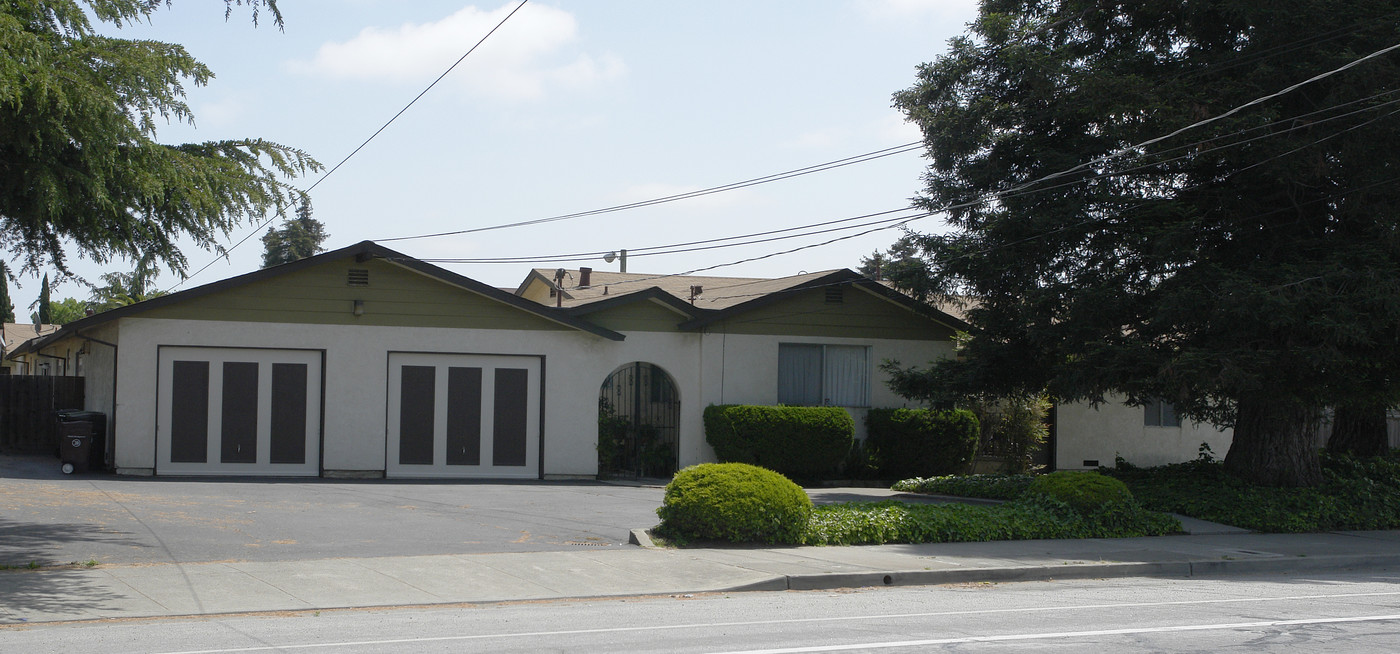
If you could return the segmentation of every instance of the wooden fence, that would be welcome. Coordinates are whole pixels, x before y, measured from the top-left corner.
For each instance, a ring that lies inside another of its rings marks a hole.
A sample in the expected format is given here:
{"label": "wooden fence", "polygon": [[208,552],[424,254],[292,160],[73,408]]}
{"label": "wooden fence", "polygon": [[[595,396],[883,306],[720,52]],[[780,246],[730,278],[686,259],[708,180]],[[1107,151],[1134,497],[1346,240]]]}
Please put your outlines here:
{"label": "wooden fence", "polygon": [[52,454],[55,450],[56,411],[62,409],[82,409],[84,401],[84,378],[78,377],[0,375],[0,453]]}

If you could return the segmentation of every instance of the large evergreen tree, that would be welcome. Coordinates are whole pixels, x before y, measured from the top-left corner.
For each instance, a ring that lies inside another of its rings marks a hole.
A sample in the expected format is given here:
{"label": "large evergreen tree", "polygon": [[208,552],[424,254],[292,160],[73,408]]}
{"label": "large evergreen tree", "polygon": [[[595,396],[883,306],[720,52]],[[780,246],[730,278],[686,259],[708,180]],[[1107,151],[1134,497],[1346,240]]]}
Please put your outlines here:
{"label": "large evergreen tree", "polygon": [[[228,140],[175,145],[156,142],[157,119],[187,121],[193,118],[184,98],[184,83],[204,85],[213,74],[179,45],[146,40],[123,40],[100,35],[93,30],[92,19],[119,26],[147,18],[164,4],[161,0],[25,0],[0,3],[0,245],[14,254],[28,271],[51,266],[65,273],[65,246],[98,262],[149,254],[174,271],[184,271],[187,260],[175,243],[181,237],[207,249],[219,249],[218,239],[242,221],[307,199],[281,179],[319,169],[319,164],[299,150],[259,139]],[[280,27],[281,19],[274,0],[225,0],[226,6],[251,5],[255,22],[260,8],[268,9]]]}
{"label": "large evergreen tree", "polygon": [[896,95],[896,105],[922,128],[932,162],[919,206],[948,213],[950,233],[919,238],[935,289],[972,298],[968,319],[975,328],[962,359],[904,373],[901,382],[1017,395],[1048,391],[1057,399],[1098,401],[1119,393],[1133,403],[1164,397],[1190,416],[1234,427],[1226,469],[1261,483],[1304,486],[1321,480],[1313,428],[1326,407],[1359,406],[1370,414],[1396,402],[1400,347],[1400,178],[1393,151],[1400,142],[1400,51],[1358,60],[1400,42],[1400,4],[1392,0],[1218,0],[1104,3],[1094,0],[983,0],[980,16],[946,55],[920,67],[916,85]]}
{"label": "large evergreen tree", "polygon": [[312,217],[312,211],[309,204],[303,204],[298,208],[296,218],[287,221],[279,228],[270,228],[262,239],[265,248],[263,260],[263,268],[295,261],[312,256],[322,251],[321,245],[328,236],[325,230],[324,224]]}

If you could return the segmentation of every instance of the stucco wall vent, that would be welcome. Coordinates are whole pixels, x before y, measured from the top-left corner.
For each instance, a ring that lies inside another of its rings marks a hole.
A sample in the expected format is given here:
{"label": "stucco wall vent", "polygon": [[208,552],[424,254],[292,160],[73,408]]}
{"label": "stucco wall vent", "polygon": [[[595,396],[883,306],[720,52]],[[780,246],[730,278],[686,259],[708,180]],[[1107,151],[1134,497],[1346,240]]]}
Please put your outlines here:
{"label": "stucco wall vent", "polygon": [[347,276],[347,285],[353,287],[366,287],[370,286],[369,270],[365,269],[349,269]]}

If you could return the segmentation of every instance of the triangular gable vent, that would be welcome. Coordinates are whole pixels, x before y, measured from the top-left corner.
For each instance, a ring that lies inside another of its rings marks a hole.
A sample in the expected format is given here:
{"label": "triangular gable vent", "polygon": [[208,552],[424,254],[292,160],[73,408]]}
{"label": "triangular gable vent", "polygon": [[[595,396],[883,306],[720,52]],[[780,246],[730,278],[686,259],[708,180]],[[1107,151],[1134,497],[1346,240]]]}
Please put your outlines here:
{"label": "triangular gable vent", "polygon": [[370,284],[369,273],[369,269],[349,269],[347,276],[347,285],[354,287],[368,287]]}

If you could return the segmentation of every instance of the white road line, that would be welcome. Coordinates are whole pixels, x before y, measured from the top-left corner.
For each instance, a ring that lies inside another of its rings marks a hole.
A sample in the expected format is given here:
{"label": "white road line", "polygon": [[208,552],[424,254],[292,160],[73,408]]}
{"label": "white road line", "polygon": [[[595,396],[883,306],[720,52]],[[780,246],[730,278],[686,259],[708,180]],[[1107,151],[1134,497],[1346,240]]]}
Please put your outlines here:
{"label": "white road line", "polygon": [[1002,635],[904,641],[893,641],[839,645],[753,650],[737,650],[713,653],[718,654],[798,654],[822,652],[835,652],[866,649],[885,649],[957,644],[981,643],[1120,635],[1217,630],[1226,630],[1308,625],[1400,620],[1400,614],[1392,615],[1287,620],[1234,623],[1172,626],[1143,628]]}
{"label": "white road line", "polygon": [[1272,602],[1394,596],[1400,596],[1400,591],[1307,595],[1259,598],[1239,598],[1096,604],[1083,605],[905,613],[766,620],[656,625],[529,632],[521,632],[357,641],[347,641],[259,646],[161,652],[156,654],[237,654],[255,652],[418,643],[520,638],[693,629],[848,621],[857,621],[1018,613],[1035,613],[1100,609]]}

